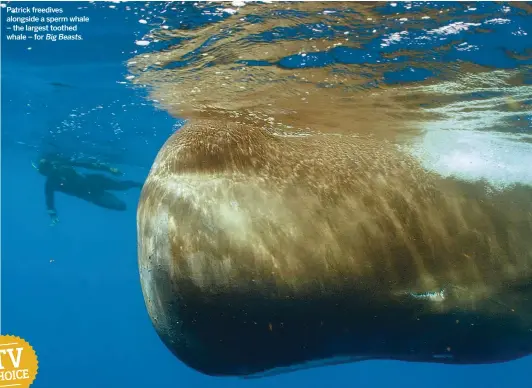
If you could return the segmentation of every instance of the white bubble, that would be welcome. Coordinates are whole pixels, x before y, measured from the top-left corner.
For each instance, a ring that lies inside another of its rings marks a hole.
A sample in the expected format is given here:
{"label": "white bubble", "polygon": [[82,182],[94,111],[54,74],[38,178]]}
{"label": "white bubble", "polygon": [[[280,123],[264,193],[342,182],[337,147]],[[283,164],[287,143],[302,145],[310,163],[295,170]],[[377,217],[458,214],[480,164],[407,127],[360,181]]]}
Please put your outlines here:
{"label": "white bubble", "polygon": [[503,188],[518,183],[532,185],[532,170],[526,166],[532,165],[532,146],[529,135],[523,135],[489,132],[463,130],[433,131],[429,130],[414,149],[413,154],[418,157],[426,168],[445,177],[451,176],[468,181],[485,180],[495,187]]}
{"label": "white bubble", "polygon": [[428,35],[429,34],[450,35],[459,33],[459,32],[468,30],[470,26],[471,27],[474,27],[482,25],[479,23],[469,23],[459,22],[455,22],[448,25],[435,29],[428,31]]}

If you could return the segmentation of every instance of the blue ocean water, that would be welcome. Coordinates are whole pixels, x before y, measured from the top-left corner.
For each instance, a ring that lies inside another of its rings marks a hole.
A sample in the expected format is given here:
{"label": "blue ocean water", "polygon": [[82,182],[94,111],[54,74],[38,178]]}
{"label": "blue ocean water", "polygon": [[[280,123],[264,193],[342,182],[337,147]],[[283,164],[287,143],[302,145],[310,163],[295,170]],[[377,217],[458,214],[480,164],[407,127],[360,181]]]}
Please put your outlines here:
{"label": "blue ocean water", "polygon": [[[186,31],[236,16],[243,2],[216,4],[141,2],[69,2],[39,3],[39,7],[61,7],[67,15],[89,16],[90,22],[80,26],[84,40],[71,42],[9,41],[6,29],[6,7],[2,8],[2,248],[2,333],[20,336],[31,342],[39,357],[39,373],[34,387],[185,386],[189,387],[322,385],[378,387],[405,387],[528,386],[530,357],[498,365],[456,366],[374,361],[302,371],[261,380],[245,381],[239,379],[206,377],[184,366],[164,347],[152,327],[144,305],[137,266],[135,209],[140,193],[134,189],[120,194],[128,206],[127,212],[112,212],[59,193],[56,198],[60,222],[52,228],[44,203],[44,178],[31,166],[41,152],[55,152],[79,158],[94,158],[119,167],[128,179],[144,180],[163,141],[184,123],[147,98],[148,89],[129,83],[127,63],[134,57],[180,44],[183,38],[153,39],[153,29],[162,25]],[[248,38],[250,42],[271,42],[277,39],[322,39],[356,31],[365,44],[357,50],[343,45],[313,53],[292,53],[276,61],[234,61],[252,66],[269,66],[287,69],[305,69],[339,64],[367,66],[369,84],[401,85],[440,78],[440,68],[427,65],[427,57],[434,63],[466,62],[496,70],[511,70],[531,65],[532,21],[530,5],[513,3],[381,2],[374,11],[394,21],[385,30],[369,25],[346,26],[302,25],[272,28]],[[183,58],[160,65],[162,70],[179,69],[197,61],[202,49],[214,43],[215,38]],[[531,113],[526,111],[510,117],[515,132],[530,133]],[[279,11],[271,18],[299,18],[298,12]],[[392,63],[378,78],[374,76],[374,65]],[[523,73],[522,85],[530,85],[530,73]],[[248,17],[250,23],[263,23],[262,16]],[[33,6],[37,3],[17,2],[16,7]],[[326,16],[334,15],[336,7],[332,2]],[[530,107],[531,95],[519,101]]]}

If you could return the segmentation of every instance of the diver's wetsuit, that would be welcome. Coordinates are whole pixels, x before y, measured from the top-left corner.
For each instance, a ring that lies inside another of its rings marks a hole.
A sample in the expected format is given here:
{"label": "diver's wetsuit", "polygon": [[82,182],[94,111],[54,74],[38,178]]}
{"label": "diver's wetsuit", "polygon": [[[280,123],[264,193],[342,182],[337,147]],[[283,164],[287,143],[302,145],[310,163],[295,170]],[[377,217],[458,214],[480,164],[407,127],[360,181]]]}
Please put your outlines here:
{"label": "diver's wetsuit", "polygon": [[55,201],[54,194],[57,191],[82,199],[104,208],[121,211],[126,210],[126,203],[108,191],[123,191],[137,187],[142,187],[141,183],[128,180],[124,181],[120,181],[101,174],[83,174],[76,171],[74,167],[78,167],[83,168],[114,173],[118,173],[118,170],[111,168],[105,164],[81,162],[52,158],[44,158],[39,161],[37,168],[40,173],[47,177],[45,188],[45,194],[47,210],[54,220],[56,217]]}

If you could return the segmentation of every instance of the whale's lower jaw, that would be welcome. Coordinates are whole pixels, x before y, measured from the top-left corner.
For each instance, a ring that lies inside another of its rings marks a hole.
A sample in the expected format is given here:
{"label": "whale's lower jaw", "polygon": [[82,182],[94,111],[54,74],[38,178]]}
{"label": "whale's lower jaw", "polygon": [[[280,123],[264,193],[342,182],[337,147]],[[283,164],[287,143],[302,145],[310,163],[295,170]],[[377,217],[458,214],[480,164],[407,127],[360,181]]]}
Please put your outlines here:
{"label": "whale's lower jaw", "polygon": [[[162,340],[175,356],[188,366],[204,374],[214,376],[236,376],[246,378],[261,378],[329,365],[352,363],[368,360],[388,360],[448,364],[485,364],[505,362],[525,356],[532,352],[532,333],[524,330],[509,317],[482,317],[472,314],[461,317],[465,323],[456,323],[452,316],[428,316],[421,320],[405,318],[401,323],[390,316],[379,319],[363,319],[357,324],[350,313],[332,315],[329,311],[322,313],[323,306],[308,307],[307,313],[278,315],[273,323],[269,322],[267,309],[261,314],[247,314],[247,320],[242,316],[235,319],[221,317],[221,308],[208,314],[206,307],[194,309],[191,304],[186,307],[197,312],[181,318],[178,335],[176,328],[157,330]],[[224,314],[235,313],[249,305],[236,302],[233,311],[224,308]],[[320,316],[325,320],[321,326]],[[475,321],[477,327],[468,322]],[[374,328],[369,328],[373,320]],[[395,318],[400,314],[396,311]],[[348,325],[341,324],[350,321]]]}
{"label": "whale's lower jaw", "polygon": [[348,363],[366,360],[391,360],[453,364],[482,364],[503,362],[526,356],[532,352],[532,332],[517,315],[509,314],[488,315],[473,311],[424,312],[431,302],[417,299],[385,302],[358,291],[351,293],[345,284],[342,295],[308,295],[304,298],[272,297],[265,289],[263,293],[239,292],[235,290],[207,295],[191,283],[181,282],[177,299],[175,286],[164,288],[161,284],[169,285],[164,270],[153,269],[149,278],[144,277],[143,288],[159,300],[161,304],[152,304],[150,315],[159,336],[172,353],[186,365],[204,374],[214,376],[236,376],[248,378],[264,377],[327,365]]}

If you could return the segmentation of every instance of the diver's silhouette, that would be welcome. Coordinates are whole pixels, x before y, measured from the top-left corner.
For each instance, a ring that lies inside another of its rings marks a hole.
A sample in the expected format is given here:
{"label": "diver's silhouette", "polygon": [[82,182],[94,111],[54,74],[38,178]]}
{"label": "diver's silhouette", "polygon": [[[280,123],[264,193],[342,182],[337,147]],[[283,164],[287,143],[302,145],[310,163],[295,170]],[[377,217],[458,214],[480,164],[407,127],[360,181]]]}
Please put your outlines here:
{"label": "diver's silhouette", "polygon": [[123,191],[137,187],[142,187],[142,183],[129,180],[122,181],[114,179],[102,174],[84,174],[76,171],[75,167],[107,172],[117,175],[122,175],[119,170],[102,163],[75,161],[63,158],[57,155],[48,155],[45,157],[41,158],[35,167],[40,173],[46,177],[45,190],[46,205],[48,213],[52,220],[52,224],[56,224],[58,221],[54,195],[56,191],[82,199],[104,208],[120,211],[126,210],[126,204],[116,196],[108,191]]}

